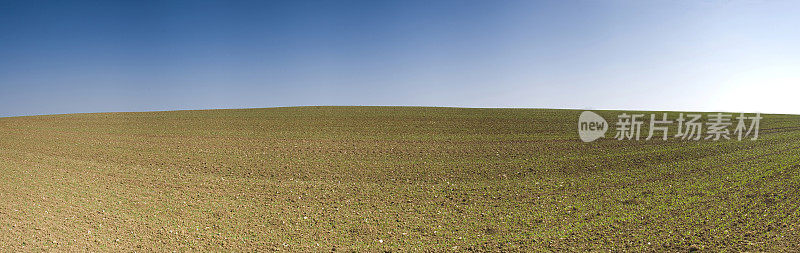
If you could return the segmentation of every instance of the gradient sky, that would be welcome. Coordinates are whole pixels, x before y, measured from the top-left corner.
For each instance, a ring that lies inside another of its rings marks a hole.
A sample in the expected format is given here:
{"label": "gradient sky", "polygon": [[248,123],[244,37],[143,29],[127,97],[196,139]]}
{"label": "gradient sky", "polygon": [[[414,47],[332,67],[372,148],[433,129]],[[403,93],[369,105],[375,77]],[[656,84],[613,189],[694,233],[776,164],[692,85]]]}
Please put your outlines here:
{"label": "gradient sky", "polygon": [[433,106],[683,110],[800,113],[800,2],[796,1],[330,1],[0,1],[0,116],[85,112],[267,107],[303,105],[416,105]]}

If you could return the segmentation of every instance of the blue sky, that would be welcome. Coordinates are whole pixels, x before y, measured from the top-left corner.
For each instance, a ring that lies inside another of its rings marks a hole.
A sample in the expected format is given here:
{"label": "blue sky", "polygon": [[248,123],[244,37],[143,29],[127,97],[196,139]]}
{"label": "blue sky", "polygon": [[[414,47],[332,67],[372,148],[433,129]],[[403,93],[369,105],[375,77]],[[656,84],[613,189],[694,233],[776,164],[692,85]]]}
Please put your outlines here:
{"label": "blue sky", "polygon": [[800,2],[782,1],[316,1],[0,1],[0,116],[85,112],[267,107],[303,105],[411,105],[434,106],[683,110],[800,113],[800,23]]}

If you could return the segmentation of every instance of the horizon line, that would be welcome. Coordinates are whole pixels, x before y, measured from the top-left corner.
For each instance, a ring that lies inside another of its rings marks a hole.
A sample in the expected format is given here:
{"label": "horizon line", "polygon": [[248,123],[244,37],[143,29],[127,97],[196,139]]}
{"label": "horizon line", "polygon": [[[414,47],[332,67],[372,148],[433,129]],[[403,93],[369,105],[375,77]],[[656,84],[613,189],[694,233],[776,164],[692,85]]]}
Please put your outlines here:
{"label": "horizon line", "polygon": [[71,115],[94,114],[134,113],[176,112],[193,111],[233,110],[246,110],[265,109],[288,108],[317,107],[397,107],[420,108],[443,108],[466,109],[519,109],[542,110],[562,110],[585,111],[624,111],[647,112],[687,112],[710,113],[722,112],[725,113],[758,113],[768,115],[787,115],[800,116],[800,114],[784,113],[754,112],[713,111],[697,110],[671,110],[649,109],[636,109],[582,108],[564,108],[542,107],[490,107],[468,106],[441,106],[419,105],[290,105],[288,106],[252,107],[209,108],[197,109],[160,109],[137,111],[108,111],[86,112],[52,113],[22,115],[0,116],[0,119],[45,116],[60,116]]}

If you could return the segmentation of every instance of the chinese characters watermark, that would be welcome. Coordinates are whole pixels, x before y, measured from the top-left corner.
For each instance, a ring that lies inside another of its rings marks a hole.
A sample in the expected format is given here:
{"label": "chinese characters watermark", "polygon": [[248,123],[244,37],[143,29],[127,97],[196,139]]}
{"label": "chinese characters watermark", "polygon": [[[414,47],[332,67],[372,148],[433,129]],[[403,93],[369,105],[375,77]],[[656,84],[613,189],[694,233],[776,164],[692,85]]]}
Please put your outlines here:
{"label": "chinese characters watermark", "polygon": [[[650,114],[646,118],[645,114],[633,114],[623,113],[617,116],[617,120],[614,125],[615,132],[614,139],[621,140],[650,140],[654,138],[665,140],[672,138],[677,138],[683,140],[710,140],[715,141],[723,139],[728,140],[734,138],[740,141],[744,139],[758,140],[760,121],[763,117],[758,113],[747,115],[741,112],[737,117],[733,114],[717,113],[700,114],[696,113],[679,113],[676,119],[668,113]],[[603,137],[610,126],[601,116],[589,111],[584,111],[579,117],[578,131],[581,141],[590,142]],[[646,133],[642,131],[643,126],[648,126]]]}

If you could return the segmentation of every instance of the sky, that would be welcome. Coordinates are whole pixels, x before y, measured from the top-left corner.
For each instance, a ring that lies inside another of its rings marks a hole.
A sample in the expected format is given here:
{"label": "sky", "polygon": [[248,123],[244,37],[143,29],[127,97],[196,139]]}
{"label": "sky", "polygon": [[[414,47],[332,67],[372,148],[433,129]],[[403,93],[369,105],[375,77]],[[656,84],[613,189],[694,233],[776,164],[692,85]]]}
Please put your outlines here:
{"label": "sky", "polygon": [[95,112],[267,107],[313,105],[379,105],[657,110],[800,113],[800,1],[344,1],[12,1],[0,0],[0,116]]}

